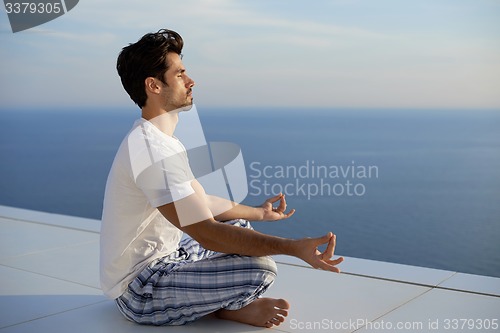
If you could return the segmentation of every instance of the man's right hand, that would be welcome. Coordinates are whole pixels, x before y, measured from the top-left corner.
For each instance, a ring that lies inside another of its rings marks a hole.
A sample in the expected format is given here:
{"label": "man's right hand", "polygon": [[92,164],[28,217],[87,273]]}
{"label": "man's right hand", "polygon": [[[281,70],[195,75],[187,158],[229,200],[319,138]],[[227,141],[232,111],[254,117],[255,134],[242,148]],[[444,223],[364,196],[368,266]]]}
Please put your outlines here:
{"label": "man's right hand", "polygon": [[[332,260],[334,254],[336,243],[336,236],[331,232],[324,236],[317,238],[306,238],[297,240],[295,244],[296,250],[296,256],[306,262],[314,268],[340,273],[340,269],[335,266],[339,264],[345,259],[342,257]],[[320,252],[317,248],[317,246],[328,243],[326,250],[324,252]]]}

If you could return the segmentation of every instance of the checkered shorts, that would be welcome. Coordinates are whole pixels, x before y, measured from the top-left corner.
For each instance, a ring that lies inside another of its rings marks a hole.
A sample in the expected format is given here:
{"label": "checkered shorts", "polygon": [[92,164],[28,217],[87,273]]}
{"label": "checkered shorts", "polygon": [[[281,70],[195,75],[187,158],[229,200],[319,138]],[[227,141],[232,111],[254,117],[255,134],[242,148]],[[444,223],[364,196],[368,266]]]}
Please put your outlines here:
{"label": "checkered shorts", "polygon": [[[219,253],[202,248],[199,243],[191,238],[186,238],[180,243],[177,251],[152,263],[145,269],[131,282],[123,295],[116,299],[118,307],[123,315],[128,319],[141,324],[162,325],[182,325],[214,312],[220,309],[237,310],[248,305],[264,293],[273,282],[277,273],[276,265],[271,257],[253,257]],[[250,222],[239,219],[227,222],[234,225],[251,229]]]}

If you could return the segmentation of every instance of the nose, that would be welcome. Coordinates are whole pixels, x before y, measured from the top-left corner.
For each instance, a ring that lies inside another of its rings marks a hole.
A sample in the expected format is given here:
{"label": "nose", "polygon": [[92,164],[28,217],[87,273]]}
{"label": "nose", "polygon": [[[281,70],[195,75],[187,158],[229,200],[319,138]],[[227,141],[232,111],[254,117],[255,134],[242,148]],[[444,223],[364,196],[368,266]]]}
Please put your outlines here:
{"label": "nose", "polygon": [[193,87],[195,85],[195,81],[188,76],[186,74],[186,87],[189,88]]}

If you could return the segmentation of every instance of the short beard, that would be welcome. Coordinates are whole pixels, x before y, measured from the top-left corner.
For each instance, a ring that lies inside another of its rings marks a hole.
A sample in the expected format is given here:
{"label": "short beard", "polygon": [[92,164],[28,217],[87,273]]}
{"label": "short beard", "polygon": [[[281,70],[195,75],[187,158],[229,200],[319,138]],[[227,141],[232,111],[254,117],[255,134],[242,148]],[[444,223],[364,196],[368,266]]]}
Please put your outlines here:
{"label": "short beard", "polygon": [[190,98],[192,99],[190,101],[186,100],[185,102],[181,104],[182,103],[177,104],[172,102],[174,101],[167,97],[163,106],[165,110],[172,108],[174,109],[172,110],[179,110],[179,109],[187,111],[191,109],[193,104],[194,104],[194,98]]}
{"label": "short beard", "polygon": [[194,103],[194,99],[192,98],[190,102],[185,103],[185,105],[183,105],[180,109],[183,111],[187,111],[191,110],[192,106],[193,108]]}

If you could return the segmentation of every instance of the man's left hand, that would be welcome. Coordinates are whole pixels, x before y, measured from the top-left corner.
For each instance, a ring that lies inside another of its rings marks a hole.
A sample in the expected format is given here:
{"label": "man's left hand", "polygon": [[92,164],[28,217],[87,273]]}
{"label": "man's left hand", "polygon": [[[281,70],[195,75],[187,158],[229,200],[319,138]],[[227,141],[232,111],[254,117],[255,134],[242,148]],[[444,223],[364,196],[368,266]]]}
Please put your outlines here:
{"label": "man's left hand", "polygon": [[[285,213],[286,207],[286,202],[284,194],[281,193],[276,196],[272,197],[268,199],[258,208],[262,210],[262,220],[275,221],[289,218],[295,213],[295,209],[290,210],[288,213]],[[279,201],[279,203],[277,207],[272,206]]]}

